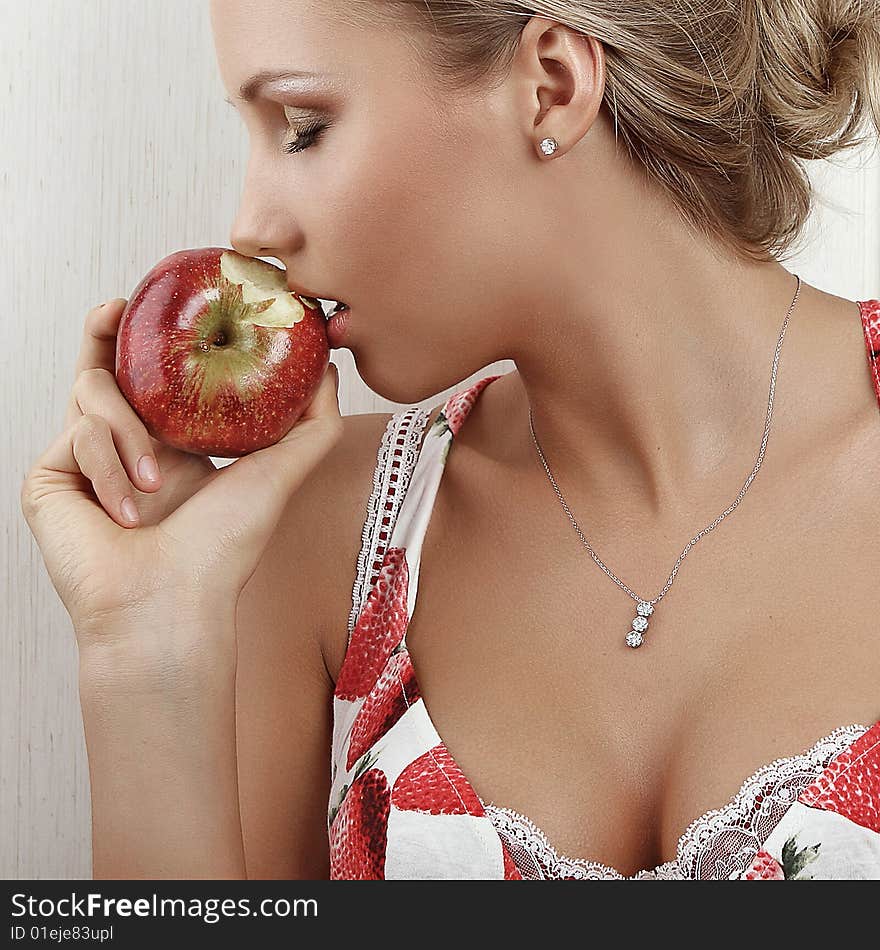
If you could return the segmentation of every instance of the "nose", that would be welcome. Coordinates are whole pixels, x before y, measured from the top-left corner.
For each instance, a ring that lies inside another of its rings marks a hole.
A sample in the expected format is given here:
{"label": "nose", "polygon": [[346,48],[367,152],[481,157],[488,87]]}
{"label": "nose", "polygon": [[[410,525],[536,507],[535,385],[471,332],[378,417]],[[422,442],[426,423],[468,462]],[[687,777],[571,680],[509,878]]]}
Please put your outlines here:
{"label": "nose", "polygon": [[[266,227],[260,225],[252,218],[244,218],[240,212],[236,218],[230,234],[230,245],[241,254],[250,257],[263,257],[270,256],[277,257],[282,253],[278,248],[274,247],[269,239]],[[262,243],[267,240],[270,243]]]}
{"label": "nose", "polygon": [[251,162],[237,213],[230,234],[230,245],[241,254],[253,257],[276,257],[282,260],[291,255],[296,239],[296,230],[292,223],[292,218],[279,199],[277,188],[272,188],[268,182],[262,183],[255,180],[253,162]]}

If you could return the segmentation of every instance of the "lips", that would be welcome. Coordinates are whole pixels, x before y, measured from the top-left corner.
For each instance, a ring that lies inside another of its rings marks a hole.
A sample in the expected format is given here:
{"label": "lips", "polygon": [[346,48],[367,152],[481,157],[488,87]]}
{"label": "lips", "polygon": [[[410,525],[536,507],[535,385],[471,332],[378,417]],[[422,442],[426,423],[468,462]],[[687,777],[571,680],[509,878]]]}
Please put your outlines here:
{"label": "lips", "polygon": [[331,309],[324,308],[324,315],[326,319],[343,309],[348,309],[348,306],[334,297],[327,295],[313,292],[287,281],[287,285],[290,291],[302,298],[308,298],[319,304],[320,300],[328,301]]}
{"label": "lips", "polygon": [[336,301],[330,298],[321,298],[329,302],[325,306],[324,312],[325,320],[328,321],[336,314],[346,311],[350,309],[348,305],[341,301]]}

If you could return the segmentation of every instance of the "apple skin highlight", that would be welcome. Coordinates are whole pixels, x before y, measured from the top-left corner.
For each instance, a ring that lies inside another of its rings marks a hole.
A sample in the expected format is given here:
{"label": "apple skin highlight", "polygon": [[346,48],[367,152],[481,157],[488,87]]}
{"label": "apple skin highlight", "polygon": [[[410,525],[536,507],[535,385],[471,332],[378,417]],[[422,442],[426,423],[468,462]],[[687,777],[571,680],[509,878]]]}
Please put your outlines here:
{"label": "apple skin highlight", "polygon": [[276,443],[289,431],[311,402],[330,361],[324,314],[319,302],[288,291],[284,271],[269,263],[220,247],[179,250],[158,262],[140,282],[131,295],[121,317],[117,337],[115,372],[119,388],[153,437],[164,444],[194,454],[228,458],[239,457]]}

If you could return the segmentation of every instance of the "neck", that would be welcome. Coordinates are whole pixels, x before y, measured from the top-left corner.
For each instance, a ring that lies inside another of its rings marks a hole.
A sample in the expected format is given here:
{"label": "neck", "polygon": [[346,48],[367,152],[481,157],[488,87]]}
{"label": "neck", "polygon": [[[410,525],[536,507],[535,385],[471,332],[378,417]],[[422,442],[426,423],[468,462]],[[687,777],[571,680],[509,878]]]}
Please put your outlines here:
{"label": "neck", "polygon": [[[543,299],[531,312],[555,314],[546,332],[520,335],[511,354],[518,368],[514,376],[516,451],[541,467],[527,420],[531,406],[535,436],[564,495],[570,487],[582,501],[597,500],[605,511],[653,518],[668,513],[672,519],[698,501],[700,484],[733,499],[756,461],[766,421],[773,360],[778,339],[797,286],[797,278],[776,262],[733,265],[705,255],[701,260],[690,247],[685,268],[671,266],[668,260],[608,253],[590,272],[603,274],[601,284],[557,283],[553,300]],[[798,331],[798,316],[811,290],[804,283],[788,324],[779,357],[778,376],[783,377],[787,344]]]}

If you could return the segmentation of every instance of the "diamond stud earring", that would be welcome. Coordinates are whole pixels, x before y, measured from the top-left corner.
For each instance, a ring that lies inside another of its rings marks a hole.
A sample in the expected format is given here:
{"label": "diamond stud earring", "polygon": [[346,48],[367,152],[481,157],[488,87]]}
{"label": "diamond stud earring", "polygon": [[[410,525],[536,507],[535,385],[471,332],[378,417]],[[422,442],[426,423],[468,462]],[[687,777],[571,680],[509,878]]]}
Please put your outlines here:
{"label": "diamond stud earring", "polygon": [[558,143],[553,137],[547,137],[540,142],[540,147],[545,155],[552,155],[559,148]]}

